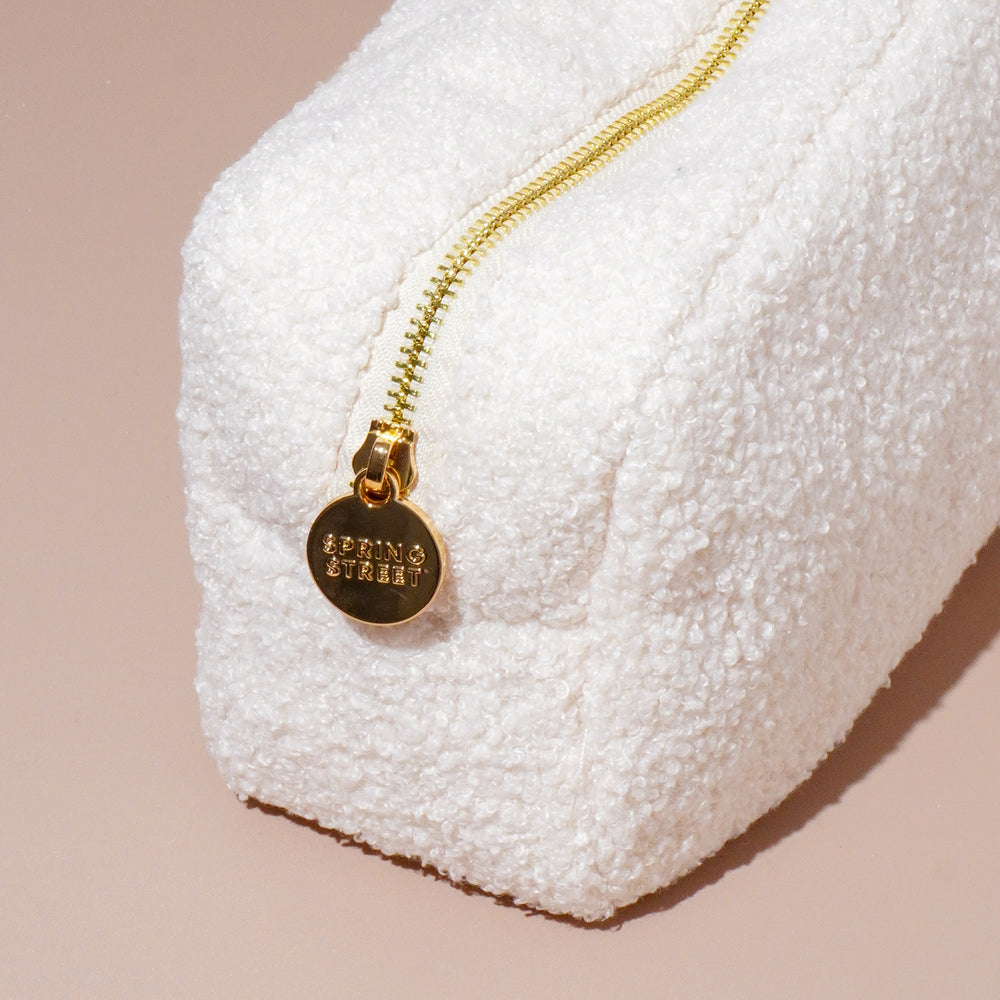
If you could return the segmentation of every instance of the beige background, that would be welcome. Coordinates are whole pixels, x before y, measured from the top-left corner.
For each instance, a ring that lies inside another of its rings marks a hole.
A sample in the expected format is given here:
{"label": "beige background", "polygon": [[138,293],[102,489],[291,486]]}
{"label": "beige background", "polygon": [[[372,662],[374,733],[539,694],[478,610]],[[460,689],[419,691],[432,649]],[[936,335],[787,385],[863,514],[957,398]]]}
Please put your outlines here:
{"label": "beige background", "polygon": [[0,998],[457,997],[1000,998],[1000,780],[1000,638],[1000,540],[996,539],[852,734],[796,795],[682,883],[633,907],[611,926],[594,929],[519,911],[232,798],[202,747],[192,682],[197,595],[187,554],[173,412],[179,377],[175,329],[180,245],[196,207],[218,173],[336,66],[378,18],[387,0],[301,0],[280,4],[143,0],[13,0],[0,37],[0,330],[2,334],[2,688],[0,726]]}

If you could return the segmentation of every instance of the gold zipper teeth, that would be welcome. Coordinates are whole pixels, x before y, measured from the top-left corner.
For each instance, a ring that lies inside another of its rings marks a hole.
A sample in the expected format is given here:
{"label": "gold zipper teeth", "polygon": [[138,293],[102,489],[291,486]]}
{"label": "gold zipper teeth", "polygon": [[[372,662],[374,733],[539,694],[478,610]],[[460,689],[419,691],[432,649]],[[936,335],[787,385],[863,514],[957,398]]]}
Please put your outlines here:
{"label": "gold zipper teeth", "polygon": [[677,114],[727,68],[769,0],[744,0],[721,34],[691,71],[669,91],[624,114],[568,156],[486,212],[454,244],[421,296],[427,301],[418,306],[400,350],[403,359],[394,364],[404,374],[392,376],[385,409],[390,417],[390,424],[398,429],[409,428],[419,390],[414,387],[423,381],[416,369],[426,368],[426,356],[449,303],[462,281],[496,241],[530,214],[596,172],[651,129]]}

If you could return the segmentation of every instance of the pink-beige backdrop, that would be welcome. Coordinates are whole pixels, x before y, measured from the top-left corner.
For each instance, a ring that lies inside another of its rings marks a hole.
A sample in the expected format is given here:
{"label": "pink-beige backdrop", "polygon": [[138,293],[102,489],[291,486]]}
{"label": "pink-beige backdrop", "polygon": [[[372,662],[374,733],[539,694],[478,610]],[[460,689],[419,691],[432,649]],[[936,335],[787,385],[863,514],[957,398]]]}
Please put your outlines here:
{"label": "pink-beige backdrop", "polygon": [[232,798],[202,747],[192,682],[198,597],[186,548],[183,495],[173,416],[180,372],[175,330],[182,239],[213,178],[341,62],[388,5],[387,0],[291,0],[283,4],[205,0],[12,0],[0,36],[0,227],[2,662],[0,697],[0,997],[7,998],[670,998],[1000,998],[1000,637],[1000,535],[993,540],[846,742],[792,798],[691,876],[596,929],[525,912]]}

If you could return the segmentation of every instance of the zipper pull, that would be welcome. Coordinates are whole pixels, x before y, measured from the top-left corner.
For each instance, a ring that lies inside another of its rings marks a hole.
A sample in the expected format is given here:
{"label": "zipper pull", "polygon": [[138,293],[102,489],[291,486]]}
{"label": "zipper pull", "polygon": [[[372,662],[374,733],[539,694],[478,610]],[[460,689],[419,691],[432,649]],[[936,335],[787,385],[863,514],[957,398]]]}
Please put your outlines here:
{"label": "zipper pull", "polygon": [[427,515],[405,498],[418,480],[415,459],[416,433],[410,428],[387,421],[374,420],[365,441],[352,460],[355,477],[352,492],[331,502],[314,521],[307,540],[307,556],[311,572],[322,593],[341,611],[357,621],[375,625],[396,625],[416,617],[434,600],[444,578],[446,559],[442,540]]}

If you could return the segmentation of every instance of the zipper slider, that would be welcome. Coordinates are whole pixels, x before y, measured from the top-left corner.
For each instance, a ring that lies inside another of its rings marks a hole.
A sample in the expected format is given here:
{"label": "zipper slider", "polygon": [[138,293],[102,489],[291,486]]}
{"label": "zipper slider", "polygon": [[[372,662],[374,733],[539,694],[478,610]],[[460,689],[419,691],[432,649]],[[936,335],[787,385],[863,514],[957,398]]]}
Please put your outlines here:
{"label": "zipper slider", "polygon": [[389,421],[376,419],[372,421],[365,441],[353,457],[352,465],[355,475],[365,472],[364,486],[369,495],[381,496],[387,491],[386,477],[394,474],[398,487],[398,497],[404,497],[416,486],[417,474],[415,457],[416,441],[416,432],[409,428],[399,426]]}

